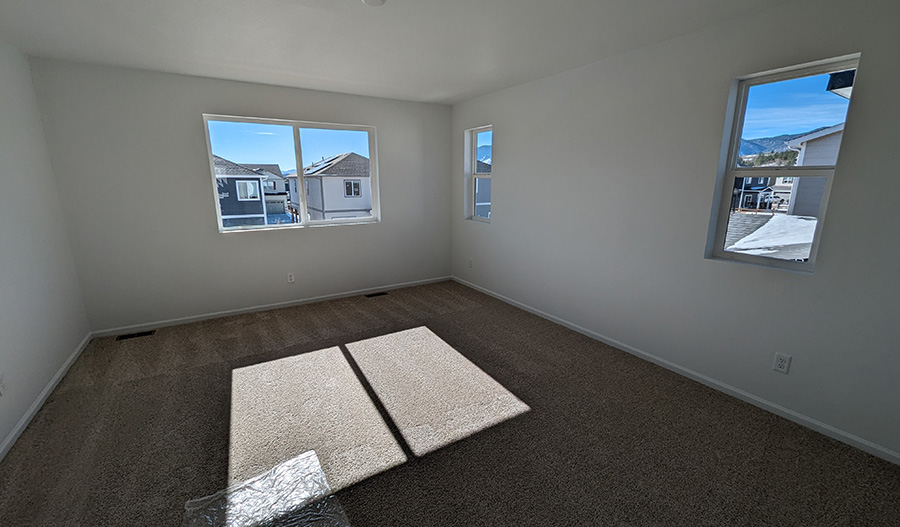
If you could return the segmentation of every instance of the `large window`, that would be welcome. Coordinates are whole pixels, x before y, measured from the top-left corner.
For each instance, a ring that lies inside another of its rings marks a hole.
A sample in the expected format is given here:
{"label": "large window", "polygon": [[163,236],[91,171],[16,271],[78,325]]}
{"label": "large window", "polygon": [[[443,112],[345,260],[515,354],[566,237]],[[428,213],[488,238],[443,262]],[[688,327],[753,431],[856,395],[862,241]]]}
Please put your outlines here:
{"label": "large window", "polygon": [[250,118],[213,115],[204,115],[220,231],[245,230],[376,222],[380,219],[378,193],[375,127],[366,126]]}
{"label": "large window", "polygon": [[468,170],[471,175],[471,206],[469,212],[469,218],[484,221],[489,221],[491,217],[491,183],[493,155],[492,154],[493,134],[491,125],[468,130],[466,141],[470,148],[467,156],[469,166]]}
{"label": "large window", "polygon": [[856,74],[858,55],[752,76],[735,81],[717,181],[717,205],[713,210],[707,246],[707,257],[720,258],[808,272],[813,272],[825,212]]}

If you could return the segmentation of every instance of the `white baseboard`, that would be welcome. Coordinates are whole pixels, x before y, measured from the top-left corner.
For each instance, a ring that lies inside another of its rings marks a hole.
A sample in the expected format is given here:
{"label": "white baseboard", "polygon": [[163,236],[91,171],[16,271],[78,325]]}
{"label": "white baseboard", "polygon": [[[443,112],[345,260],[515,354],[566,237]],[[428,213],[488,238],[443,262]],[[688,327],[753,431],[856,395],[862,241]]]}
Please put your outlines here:
{"label": "white baseboard", "polygon": [[753,405],[864,451],[887,461],[900,465],[900,453],[785,407],[672,362],[609,337],[540,310],[460,278],[453,276],[453,280],[512,305],[573,330],[584,335],[649,361],[655,364],[749,403]]}
{"label": "white baseboard", "polygon": [[452,276],[445,276],[435,278],[392,284],[301,299],[222,311],[163,320],[135,325],[124,326],[95,331],[92,337],[100,337],[151,330],[163,327],[229,316],[269,310],[329,300],[354,296],[393,289],[397,289],[451,280]]}
{"label": "white baseboard", "polygon": [[52,392],[62,379],[75,361],[86,347],[93,337],[93,333],[89,332],[84,338],[62,366],[44,388],[26,412],[0,445],[0,462],[2,460],[45,402]]}

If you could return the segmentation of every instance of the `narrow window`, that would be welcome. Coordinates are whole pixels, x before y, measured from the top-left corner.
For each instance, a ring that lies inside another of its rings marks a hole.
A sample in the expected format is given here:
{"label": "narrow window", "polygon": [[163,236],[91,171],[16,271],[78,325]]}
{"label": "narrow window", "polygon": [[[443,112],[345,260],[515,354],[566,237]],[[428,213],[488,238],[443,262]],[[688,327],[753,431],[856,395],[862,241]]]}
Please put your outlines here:
{"label": "narrow window", "polygon": [[482,221],[489,221],[491,217],[491,184],[493,157],[493,134],[491,125],[470,130],[467,133],[467,141],[470,146],[468,155],[469,159],[469,170],[472,176],[470,217]]}
{"label": "narrow window", "polygon": [[723,149],[728,149],[716,182],[722,188],[710,224],[707,256],[809,272],[813,271],[824,216],[842,138],[858,62],[856,56],[755,75],[737,80]]}

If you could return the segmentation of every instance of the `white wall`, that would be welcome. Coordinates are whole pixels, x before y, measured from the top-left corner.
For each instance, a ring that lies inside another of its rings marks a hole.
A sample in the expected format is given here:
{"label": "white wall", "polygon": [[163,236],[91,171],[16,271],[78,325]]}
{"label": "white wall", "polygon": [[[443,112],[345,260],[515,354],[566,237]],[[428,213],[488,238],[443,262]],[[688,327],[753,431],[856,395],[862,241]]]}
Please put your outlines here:
{"label": "white wall", "polygon": [[[709,383],[728,386],[820,423],[862,438],[855,442],[900,461],[900,250],[896,204],[900,189],[896,155],[888,145],[900,144],[900,116],[897,22],[900,4],[892,0],[868,1],[864,7],[831,0],[793,2],[780,8],[456,105],[453,110],[452,269],[455,276],[620,342],[708,378]],[[856,52],[863,52],[815,271],[812,276],[703,258],[730,83],[734,77]],[[490,224],[464,220],[463,130],[489,123],[494,129],[492,218]],[[771,368],[775,350],[794,355],[789,376],[775,372]]]}
{"label": "white wall", "polygon": [[[449,275],[449,181],[450,107],[361,97],[50,60],[33,59],[33,72],[53,163],[57,169],[76,260],[92,328],[100,330],[282,302]],[[203,113],[372,125],[377,127],[382,219],[378,224],[218,234],[202,117]],[[287,284],[286,273],[296,272],[296,284]]]}
{"label": "white wall", "polygon": [[53,382],[90,331],[62,215],[36,103],[27,59],[13,47],[0,41],[0,337],[0,375],[4,376],[6,388],[0,398],[0,459],[4,455],[25,424],[21,419],[30,417],[45,388]]}

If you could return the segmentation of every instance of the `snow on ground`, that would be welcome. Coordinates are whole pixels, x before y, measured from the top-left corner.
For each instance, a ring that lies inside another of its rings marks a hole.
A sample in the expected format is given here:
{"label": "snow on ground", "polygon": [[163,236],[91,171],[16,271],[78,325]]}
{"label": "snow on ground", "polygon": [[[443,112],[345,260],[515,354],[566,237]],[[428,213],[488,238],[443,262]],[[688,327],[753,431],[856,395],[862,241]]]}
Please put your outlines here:
{"label": "snow on ground", "polygon": [[817,221],[815,217],[780,215],[774,215],[768,222],[752,233],[739,240],[725,250],[745,252],[754,251],[754,254],[764,254],[756,251],[767,250],[790,245],[811,244],[814,236]]}

